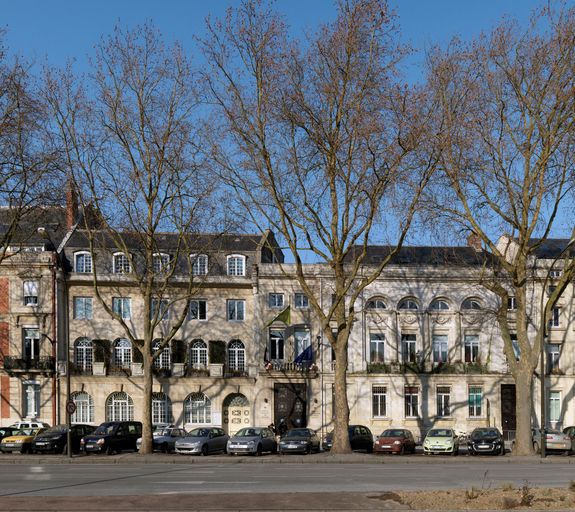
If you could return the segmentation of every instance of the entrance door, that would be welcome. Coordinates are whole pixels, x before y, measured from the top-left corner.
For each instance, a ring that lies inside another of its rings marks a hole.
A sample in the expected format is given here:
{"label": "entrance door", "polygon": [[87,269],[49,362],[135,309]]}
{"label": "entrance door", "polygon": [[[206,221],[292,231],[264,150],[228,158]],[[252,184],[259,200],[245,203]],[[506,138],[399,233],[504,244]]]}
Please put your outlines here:
{"label": "entrance door", "polygon": [[251,414],[249,401],[244,395],[237,393],[226,396],[223,405],[223,428],[231,438],[240,428],[251,426]]}
{"label": "entrance door", "polygon": [[276,383],[274,386],[274,422],[276,426],[280,424],[280,420],[284,419],[287,424],[288,428],[303,427],[307,427],[307,387],[305,383]]}
{"label": "entrance door", "polygon": [[512,440],[515,438],[516,422],[516,388],[515,384],[501,384],[501,422],[503,434],[505,440]]}

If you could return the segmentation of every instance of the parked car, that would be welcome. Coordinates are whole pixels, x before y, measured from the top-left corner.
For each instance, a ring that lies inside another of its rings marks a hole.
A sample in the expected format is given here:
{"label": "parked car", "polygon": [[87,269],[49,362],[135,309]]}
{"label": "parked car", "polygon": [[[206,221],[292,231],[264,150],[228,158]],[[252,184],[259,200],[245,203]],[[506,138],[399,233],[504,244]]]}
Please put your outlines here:
{"label": "parked car", "polygon": [[315,431],[308,428],[295,428],[287,431],[285,435],[281,437],[278,450],[279,454],[292,453],[302,453],[307,454],[320,451],[320,440]]}
{"label": "parked car", "polygon": [[416,444],[412,432],[406,429],[387,429],[379,436],[373,446],[373,451],[376,453],[396,453],[402,455],[406,453],[415,453]]}
{"label": "parked car", "polygon": [[34,437],[45,430],[45,428],[26,428],[15,431],[14,435],[3,438],[0,444],[0,451],[4,453],[17,451],[21,453],[30,453]]}
{"label": "parked car", "polygon": [[211,453],[225,452],[227,448],[227,444],[229,437],[223,429],[215,427],[200,427],[192,430],[183,438],[176,440],[175,445],[175,452],[181,454],[198,454],[207,455]]}
{"label": "parked car", "polygon": [[424,455],[433,454],[446,454],[455,456],[458,455],[459,447],[459,440],[452,428],[436,428],[430,430],[425,438],[423,445]]}
{"label": "parked car", "polygon": [[[32,452],[46,452],[63,453],[67,452],[67,439],[68,425],[57,425],[49,428],[35,437],[32,446]],[[80,451],[80,442],[83,437],[94,432],[96,427],[90,425],[76,424],[71,426],[71,440],[72,452],[76,453]]]}
{"label": "parked car", "polygon": [[82,449],[87,455],[91,453],[107,453],[108,455],[125,450],[136,450],[136,440],[141,437],[142,429],[142,423],[137,421],[115,421],[102,423],[93,433],[82,438],[80,443]]}
{"label": "parked car", "polygon": [[[153,450],[158,450],[164,453],[171,453],[175,448],[175,444],[177,440],[183,438],[187,435],[184,429],[171,426],[171,427],[156,428],[153,432],[153,437],[152,442],[153,446]],[[141,445],[141,437],[137,439],[136,445],[139,452]]]}
{"label": "parked car", "polygon": [[38,421],[18,421],[9,426],[13,427],[17,429],[28,429],[47,428],[51,426],[47,423]]}
{"label": "parked car", "polygon": [[575,426],[570,426],[565,428],[564,427],[563,432],[564,434],[569,436],[571,440],[571,451],[575,453]]}
{"label": "parked car", "polygon": [[[571,452],[572,442],[571,437],[567,434],[555,429],[545,429],[545,449],[551,451],[562,451],[568,454]],[[536,453],[540,453],[540,449],[542,445],[541,438],[541,429],[532,429],[533,448]]]}
{"label": "parked car", "polygon": [[[351,448],[352,450],[357,451],[362,450],[372,454],[374,442],[373,435],[370,430],[370,429],[362,425],[349,425],[348,432]],[[330,451],[333,444],[333,431],[328,433],[323,443],[323,449],[326,451]]]}
{"label": "parked car", "polygon": [[274,433],[270,428],[251,427],[247,427],[241,429],[232,437],[227,441],[227,453],[231,455],[242,454],[253,454],[259,456],[264,452],[277,453],[277,444]]}
{"label": "parked car", "polygon": [[15,427],[0,427],[0,441],[4,438],[15,434],[19,429]]}
{"label": "parked car", "polygon": [[470,455],[484,454],[505,455],[505,449],[503,436],[497,428],[489,427],[481,427],[473,430],[467,441],[468,451]]}

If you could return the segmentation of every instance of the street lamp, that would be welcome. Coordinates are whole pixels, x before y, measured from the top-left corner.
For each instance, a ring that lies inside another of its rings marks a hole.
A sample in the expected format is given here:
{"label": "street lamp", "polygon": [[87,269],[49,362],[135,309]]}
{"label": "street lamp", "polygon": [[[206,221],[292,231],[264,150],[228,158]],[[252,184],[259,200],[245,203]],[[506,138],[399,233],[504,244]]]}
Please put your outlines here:
{"label": "street lamp", "polygon": [[[56,286],[56,306],[57,346],[59,350],[62,345],[64,346],[64,357],[66,381],[66,413],[67,435],[66,447],[68,457],[72,458],[71,425],[71,416],[75,411],[75,403],[70,399],[71,393],[69,350],[69,345],[67,325],[67,308],[65,275],[63,263],[56,245],[45,227],[37,227],[37,233],[48,241],[52,252],[55,265],[54,277]],[[60,402],[57,406],[60,407]]]}

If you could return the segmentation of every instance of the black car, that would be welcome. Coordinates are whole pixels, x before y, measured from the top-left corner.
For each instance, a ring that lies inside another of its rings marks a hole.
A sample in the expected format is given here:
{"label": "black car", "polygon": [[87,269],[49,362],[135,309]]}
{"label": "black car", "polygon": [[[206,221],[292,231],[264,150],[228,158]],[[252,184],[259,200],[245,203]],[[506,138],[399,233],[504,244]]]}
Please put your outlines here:
{"label": "black car", "polygon": [[293,453],[301,453],[308,454],[314,452],[319,452],[320,448],[320,442],[319,438],[314,430],[307,428],[297,428],[288,430],[286,434],[281,437],[278,448],[278,454]]}
{"label": "black car", "polygon": [[[34,440],[32,444],[32,453],[43,452],[65,453],[67,450],[67,425],[56,425],[39,434]],[[71,434],[72,452],[76,453],[80,451],[80,442],[83,437],[94,432],[95,426],[77,424],[71,426]]]}
{"label": "black car", "polygon": [[142,423],[137,421],[118,421],[103,423],[91,434],[86,436],[81,439],[81,448],[86,454],[95,453],[106,453],[110,455],[116,452],[118,453],[124,450],[137,450],[136,442],[142,436]]}
{"label": "black car", "polygon": [[[362,425],[349,425],[348,432],[350,444],[353,451],[365,451],[368,453],[373,453],[373,447],[374,439],[370,429]],[[333,443],[333,430],[326,437],[323,443],[323,449],[327,451],[331,450]]]}
{"label": "black car", "polygon": [[15,427],[0,427],[0,441],[5,437],[9,437],[15,434],[19,429]]}
{"label": "black car", "polygon": [[505,455],[505,449],[503,437],[501,433],[497,428],[488,427],[474,429],[468,439],[468,453],[471,455],[484,454]]}

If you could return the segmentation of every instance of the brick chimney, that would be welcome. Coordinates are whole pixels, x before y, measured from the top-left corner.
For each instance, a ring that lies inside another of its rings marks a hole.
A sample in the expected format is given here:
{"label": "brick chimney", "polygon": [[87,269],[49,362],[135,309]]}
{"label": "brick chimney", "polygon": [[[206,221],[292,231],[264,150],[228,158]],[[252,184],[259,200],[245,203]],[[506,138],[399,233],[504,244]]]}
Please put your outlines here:
{"label": "brick chimney", "polygon": [[68,231],[73,227],[76,222],[78,215],[78,201],[76,192],[74,188],[73,180],[69,178],[66,193],[66,226]]}
{"label": "brick chimney", "polygon": [[468,235],[467,240],[467,245],[475,250],[475,251],[480,252],[482,249],[482,242],[480,237],[474,232],[472,232]]}

